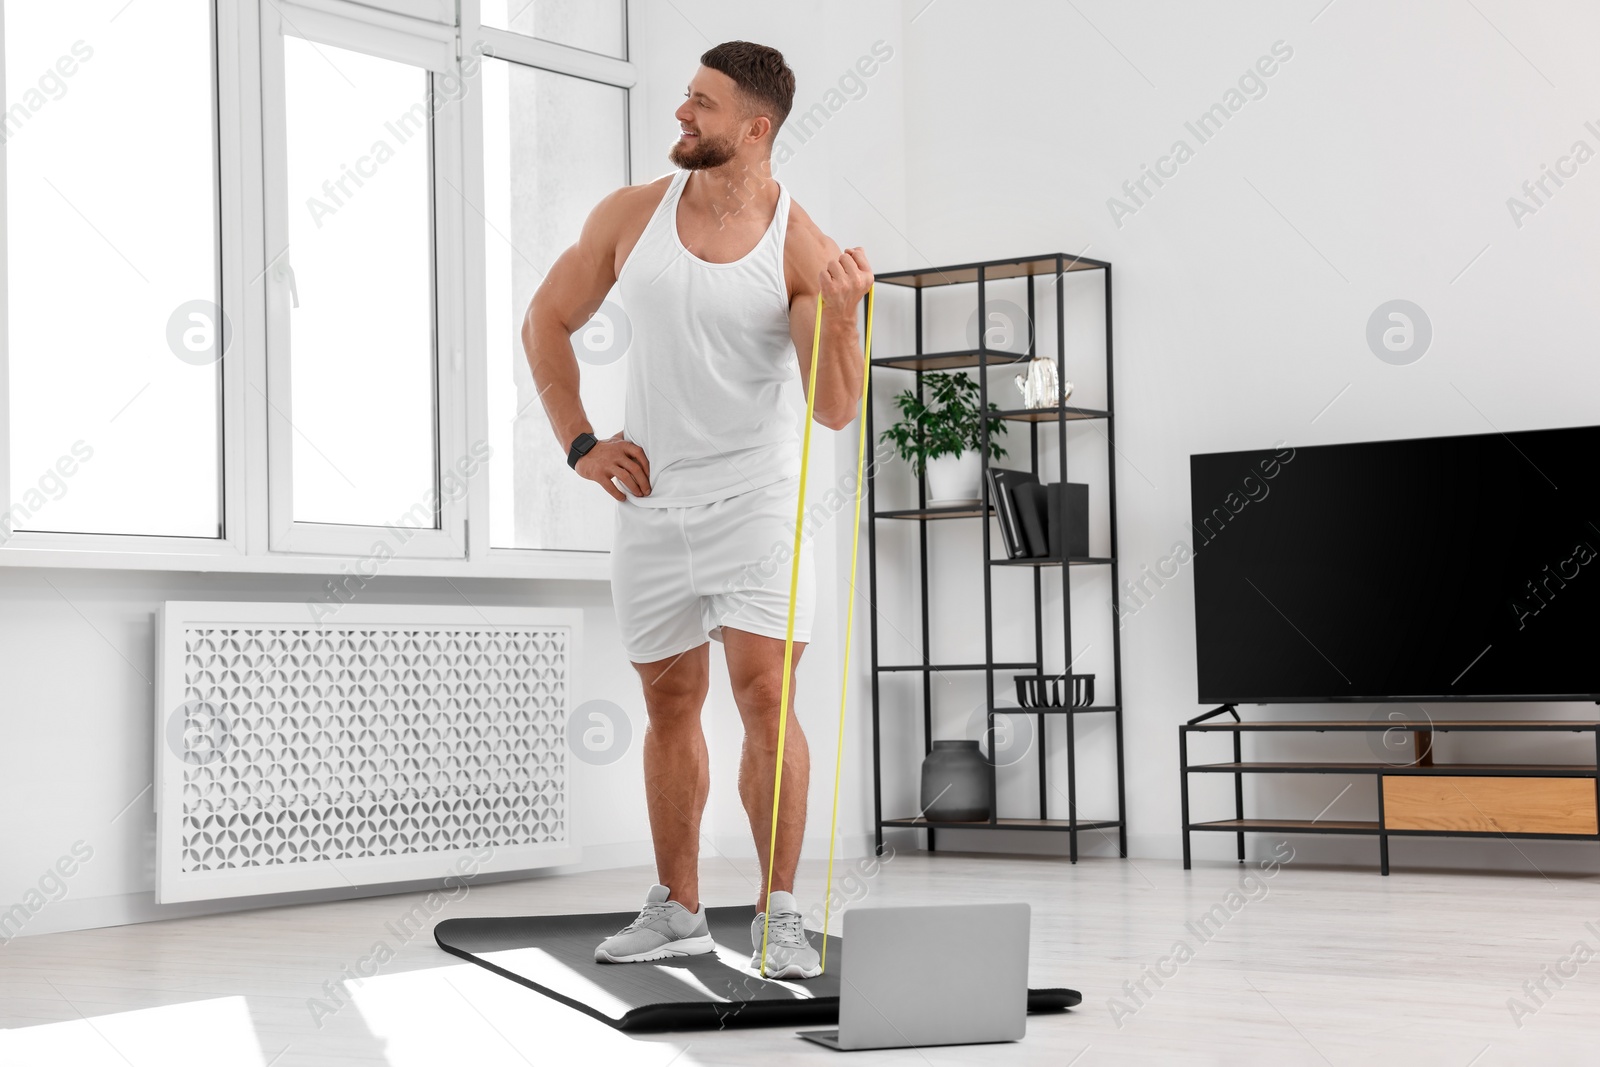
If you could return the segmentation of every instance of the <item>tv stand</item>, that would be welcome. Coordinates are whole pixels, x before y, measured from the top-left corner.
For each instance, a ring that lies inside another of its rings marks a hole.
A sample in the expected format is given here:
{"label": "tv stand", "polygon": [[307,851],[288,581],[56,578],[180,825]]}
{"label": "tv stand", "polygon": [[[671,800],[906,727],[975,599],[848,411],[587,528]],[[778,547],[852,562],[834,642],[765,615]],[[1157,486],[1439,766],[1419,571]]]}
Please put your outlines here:
{"label": "tv stand", "polygon": [[[1184,869],[1191,868],[1191,832],[1228,832],[1236,834],[1239,863],[1245,862],[1245,833],[1321,833],[1377,836],[1381,874],[1389,875],[1389,837],[1434,836],[1600,840],[1600,720],[1440,720],[1400,726],[1388,721],[1243,721],[1232,704],[1225,704],[1179,726],[1179,737]],[[1373,775],[1379,815],[1376,821],[1245,818],[1242,781],[1245,773]],[[1414,749],[1411,762],[1357,761],[1317,762],[1243,761],[1241,736],[1247,732],[1386,732],[1399,729],[1411,733]],[[1435,732],[1565,732],[1593,734],[1596,763],[1572,764],[1435,763],[1432,738]],[[1221,773],[1234,775],[1235,818],[1192,823],[1188,784],[1191,773]],[[1232,762],[1191,765],[1188,752],[1190,733],[1232,733]]]}

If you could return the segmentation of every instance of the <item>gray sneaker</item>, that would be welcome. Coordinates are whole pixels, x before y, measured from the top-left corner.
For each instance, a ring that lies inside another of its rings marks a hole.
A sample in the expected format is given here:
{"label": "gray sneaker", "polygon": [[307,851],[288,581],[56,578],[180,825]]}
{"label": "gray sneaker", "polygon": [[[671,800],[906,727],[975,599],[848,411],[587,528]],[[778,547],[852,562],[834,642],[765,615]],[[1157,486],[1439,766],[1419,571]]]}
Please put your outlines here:
{"label": "gray sneaker", "polygon": [[625,928],[601,943],[595,951],[596,962],[615,963],[643,962],[671,957],[708,953],[714,951],[714,942],[709,933],[703,902],[698,912],[690,912],[678,902],[668,900],[670,889],[658,883],[651,888],[639,916]]}
{"label": "gray sneaker", "polygon": [[[806,938],[801,916],[792,893],[776,891],[769,896],[770,924],[765,913],[758,913],[751,926],[752,950],[751,966],[766,978],[813,978],[821,973],[820,955]],[[766,963],[761,967],[761,955],[764,925],[766,928]]]}

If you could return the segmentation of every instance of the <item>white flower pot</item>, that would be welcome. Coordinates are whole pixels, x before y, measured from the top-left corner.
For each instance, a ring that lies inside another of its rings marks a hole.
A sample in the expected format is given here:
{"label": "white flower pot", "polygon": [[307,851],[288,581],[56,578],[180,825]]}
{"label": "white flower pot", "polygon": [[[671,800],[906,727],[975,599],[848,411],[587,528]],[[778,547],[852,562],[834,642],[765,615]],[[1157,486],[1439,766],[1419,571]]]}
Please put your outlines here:
{"label": "white flower pot", "polygon": [[981,464],[978,452],[969,448],[958,457],[942,456],[929,460],[926,465],[929,506],[948,506],[980,503]]}

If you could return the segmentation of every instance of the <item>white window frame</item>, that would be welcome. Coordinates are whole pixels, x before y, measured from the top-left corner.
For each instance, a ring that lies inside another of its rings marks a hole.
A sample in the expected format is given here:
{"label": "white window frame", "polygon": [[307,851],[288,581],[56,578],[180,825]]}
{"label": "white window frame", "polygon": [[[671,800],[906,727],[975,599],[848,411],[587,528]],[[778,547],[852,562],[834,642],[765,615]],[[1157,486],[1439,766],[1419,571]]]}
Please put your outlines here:
{"label": "white window frame", "polygon": [[[456,10],[456,0],[353,0],[357,4],[391,13],[441,23],[452,28],[455,24]],[[302,4],[306,0],[297,0]]]}
{"label": "white window frame", "polygon": [[[213,0],[215,141],[221,306],[235,326],[233,346],[218,363],[219,385],[218,469],[220,481],[218,505],[222,537],[17,531],[0,546],[0,563],[41,561],[46,565],[94,565],[94,560],[129,553],[158,557],[178,553],[206,563],[242,558],[248,551],[245,533],[249,523],[250,503],[245,492],[248,457],[248,419],[245,402],[248,358],[243,337],[247,265],[241,252],[244,222],[236,208],[247,201],[247,166],[242,149],[249,132],[239,121],[248,113],[240,104],[242,70],[236,52],[228,56],[228,46],[239,41],[239,11],[229,0]],[[10,456],[9,330],[0,325],[0,440],[0,510],[11,507]],[[8,322],[8,253],[0,226],[0,324]],[[0,0],[0,114],[10,104],[5,98],[4,0]],[[6,210],[9,169],[5,145],[0,143],[0,211]],[[237,121],[220,121],[226,115]]]}
{"label": "white window frame", "polygon": [[[284,436],[272,427],[287,382],[268,356],[271,308],[288,297],[269,269],[266,199],[269,187],[268,108],[263,25],[271,8],[286,9],[301,31],[340,46],[396,58],[416,54],[462,77],[463,56],[474,73],[463,99],[440,110],[452,132],[435,125],[435,171],[457,185],[460,197],[436,180],[435,235],[439,342],[436,392],[439,466],[445,470],[488,435],[486,323],[469,310],[483,304],[485,253],[482,105],[478,72],[481,54],[616,86],[627,93],[630,177],[647,171],[644,116],[635,98],[644,46],[638,0],[625,0],[627,61],[480,25],[480,0],[214,0],[221,300],[233,327],[234,345],[221,362],[221,538],[18,532],[0,545],[0,566],[69,567],[115,570],[338,574],[369,553],[385,527],[274,523],[292,498],[273,478],[289,468]],[[609,552],[490,547],[490,480],[480,471],[462,502],[441,501],[445,529],[409,538],[408,548],[424,542],[427,555],[399,556],[384,563],[384,575],[609,580]],[[0,506],[10,507],[8,335],[0,329]],[[6,311],[6,258],[0,232],[0,316]],[[4,22],[0,17],[0,107],[4,106]],[[5,202],[5,148],[0,144],[0,210]],[[279,132],[283,131],[282,92],[275,102]],[[281,46],[277,50],[279,86],[282,82]],[[392,55],[375,49],[416,49]]]}
{"label": "white window frame", "polygon": [[[438,499],[438,527],[393,536],[391,527],[298,522],[293,515],[293,443],[291,323],[294,250],[289,245],[289,204],[283,37],[291,36],[388,59],[426,72],[430,81],[456,72],[454,30],[345,4],[308,6],[289,0],[269,0],[261,5],[262,109],[265,152],[264,213],[266,239],[267,371],[270,548],[279,551],[361,555],[381,540],[396,555],[459,559],[465,555],[465,505],[459,500]],[[461,204],[452,187],[459,187],[462,152],[460,107],[449,103],[432,111],[431,164],[434,315],[434,483],[466,453],[461,412],[463,285],[459,242],[449,239],[461,226]]]}

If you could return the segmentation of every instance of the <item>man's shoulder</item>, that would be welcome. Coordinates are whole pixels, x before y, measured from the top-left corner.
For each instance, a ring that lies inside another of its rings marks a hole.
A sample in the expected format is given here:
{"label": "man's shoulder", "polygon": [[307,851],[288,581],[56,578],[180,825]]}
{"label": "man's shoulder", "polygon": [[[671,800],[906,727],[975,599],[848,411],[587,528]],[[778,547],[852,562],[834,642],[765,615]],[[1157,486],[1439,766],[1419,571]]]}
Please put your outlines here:
{"label": "man's shoulder", "polygon": [[823,266],[839,254],[837,243],[821,231],[812,218],[796,200],[791,199],[790,215],[786,233],[784,254],[785,272],[790,284],[791,295],[815,289],[815,281]]}
{"label": "man's shoulder", "polygon": [[622,266],[645,231],[653,214],[664,198],[672,179],[671,173],[645,183],[620,187],[602,199],[592,211],[584,232],[597,250],[602,249],[610,256],[616,276],[620,276]]}
{"label": "man's shoulder", "polygon": [[645,183],[620,187],[603,198],[595,208],[595,213],[625,229],[630,222],[636,222],[641,226],[645,223],[665,196],[673,177],[670,173]]}
{"label": "man's shoulder", "polygon": [[816,254],[825,249],[830,240],[820,229],[813,219],[797,200],[791,198],[786,245],[798,251]]}

